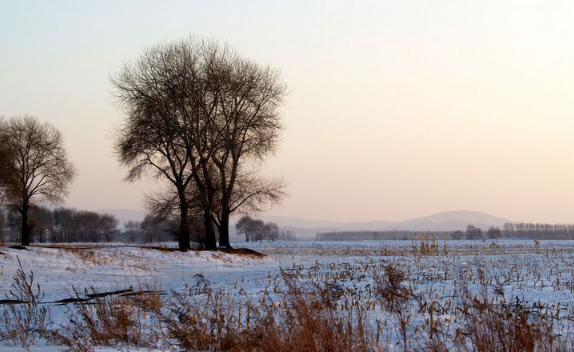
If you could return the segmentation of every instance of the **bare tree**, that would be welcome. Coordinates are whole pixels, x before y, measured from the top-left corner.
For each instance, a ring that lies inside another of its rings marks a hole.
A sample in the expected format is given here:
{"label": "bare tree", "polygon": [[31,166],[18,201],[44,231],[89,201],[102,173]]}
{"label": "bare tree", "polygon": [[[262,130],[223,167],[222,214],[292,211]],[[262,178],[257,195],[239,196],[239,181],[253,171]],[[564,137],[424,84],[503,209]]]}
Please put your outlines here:
{"label": "bare tree", "polygon": [[467,227],[466,234],[466,238],[469,240],[478,240],[483,238],[483,234],[481,229],[469,224]]}
{"label": "bare tree", "polygon": [[119,221],[115,216],[111,214],[106,213],[99,216],[99,226],[102,233],[106,241],[109,242],[112,240],[113,235],[117,232]]}
{"label": "bare tree", "polygon": [[[274,179],[270,184],[263,179],[244,172],[250,166],[256,165],[275,152],[283,125],[278,111],[287,90],[281,80],[279,72],[268,67],[264,67],[242,57],[234,51],[226,47],[220,49],[213,44],[210,53],[210,67],[216,67],[210,71],[212,79],[216,84],[210,86],[212,96],[217,98],[210,107],[215,107],[202,115],[207,133],[198,133],[200,143],[206,135],[207,142],[196,146],[203,148],[201,162],[204,155],[217,168],[216,189],[221,195],[212,206],[219,207],[218,227],[220,236],[220,247],[229,247],[229,221],[232,214],[244,200],[250,200],[253,205],[257,200],[278,201],[283,197],[284,183]],[[275,187],[269,188],[271,183]],[[244,186],[249,183],[249,187]]]}
{"label": "bare tree", "polygon": [[51,124],[47,122],[42,123],[34,116],[25,115],[13,117],[7,120],[0,121],[0,185],[8,202],[16,204],[21,215],[22,228],[21,233],[21,244],[30,245],[31,230],[28,221],[28,212],[33,201],[52,203],[61,203],[68,192],[68,187],[75,175],[75,168],[68,159],[61,133]]}
{"label": "bare tree", "polygon": [[502,231],[498,227],[496,228],[491,226],[488,230],[487,233],[488,238],[491,239],[498,239],[502,237]]}
{"label": "bare tree", "polygon": [[277,224],[273,222],[267,222],[265,225],[265,238],[266,238],[272,241],[276,241],[279,237],[280,236],[280,232],[279,228]]}
{"label": "bare tree", "polygon": [[128,240],[133,243],[135,243],[141,231],[140,226],[140,222],[131,220],[130,220],[126,222],[124,226],[125,226],[126,233],[128,236]]}
{"label": "bare tree", "polygon": [[254,219],[247,215],[246,215],[239,219],[235,226],[237,230],[238,234],[246,236],[246,242],[255,241],[269,240],[274,241],[278,239],[280,235],[280,231],[278,225],[273,222],[268,222],[266,223],[258,219]]}
{"label": "bare tree", "polygon": [[[177,194],[181,232],[180,249],[189,249],[189,231],[188,214],[191,199],[186,198],[192,181],[196,196],[194,200],[202,210],[206,247],[216,247],[215,228],[216,213],[221,247],[229,247],[229,217],[237,208],[237,191],[242,165],[261,162],[266,156],[274,152],[282,126],[278,111],[285,93],[285,86],[281,83],[278,72],[243,58],[230,48],[213,42],[190,39],[146,49],[137,62],[127,63],[112,81],[118,101],[127,115],[116,139],[116,152],[121,163],[130,169],[127,180],[133,181],[152,169],[155,177],[168,180]],[[257,191],[243,198],[255,202],[264,192]],[[282,185],[270,200],[278,200],[282,194]]]}
{"label": "bare tree", "polygon": [[254,219],[247,215],[245,215],[238,220],[235,226],[238,234],[241,235],[245,235],[246,237],[246,242],[250,242],[253,238],[254,241],[254,235],[255,235],[254,231],[253,224]]}
{"label": "bare tree", "polygon": [[458,231],[454,231],[451,235],[451,238],[454,240],[461,240],[463,238],[464,234],[461,230],[456,230]]}
{"label": "bare tree", "polygon": [[[181,57],[174,46],[159,46],[145,51],[138,62],[126,63],[119,73],[111,80],[118,103],[123,109],[126,115],[115,139],[115,151],[120,163],[130,169],[125,180],[132,182],[147,174],[155,178],[167,181],[177,196],[180,224],[179,249],[184,251],[190,249],[189,224],[187,223],[189,207],[189,202],[186,196],[186,190],[193,177],[190,166],[190,145],[185,136],[187,128],[182,116],[191,105],[189,95],[194,89],[194,58]],[[180,65],[176,62],[180,59],[185,61]]]}

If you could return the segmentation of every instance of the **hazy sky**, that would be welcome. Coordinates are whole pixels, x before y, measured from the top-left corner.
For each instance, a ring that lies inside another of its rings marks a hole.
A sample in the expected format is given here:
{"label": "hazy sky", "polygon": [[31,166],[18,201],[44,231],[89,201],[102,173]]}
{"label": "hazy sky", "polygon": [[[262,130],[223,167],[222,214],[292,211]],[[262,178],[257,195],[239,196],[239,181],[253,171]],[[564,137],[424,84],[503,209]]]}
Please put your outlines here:
{"label": "hazy sky", "polygon": [[0,115],[33,114],[54,124],[63,132],[70,155],[79,170],[66,204],[92,210],[107,208],[140,208],[142,193],[154,189],[154,182],[129,184],[122,181],[126,170],[119,167],[112,154],[113,131],[123,116],[112,103],[110,79],[125,61],[137,58],[144,47],[193,35],[227,41],[246,57],[280,69],[290,92],[282,112],[286,126],[279,152],[265,164],[268,175],[282,175],[290,182],[288,199],[270,214],[340,221],[401,220],[447,210],[478,210],[517,221],[574,222],[574,1],[436,1],[268,1],[50,1],[0,0]]}

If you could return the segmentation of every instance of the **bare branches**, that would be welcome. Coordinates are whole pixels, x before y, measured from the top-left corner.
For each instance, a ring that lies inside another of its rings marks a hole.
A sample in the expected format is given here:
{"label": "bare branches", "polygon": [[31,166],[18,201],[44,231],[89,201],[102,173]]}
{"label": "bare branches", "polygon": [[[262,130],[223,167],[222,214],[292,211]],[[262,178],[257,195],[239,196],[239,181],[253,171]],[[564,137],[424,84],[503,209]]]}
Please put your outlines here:
{"label": "bare branches", "polygon": [[61,133],[51,124],[47,122],[42,123],[34,116],[25,115],[13,117],[7,120],[0,121],[0,183],[2,187],[3,195],[9,203],[18,204],[23,219],[22,240],[23,244],[29,244],[29,230],[26,223],[28,209],[33,199],[50,203],[60,203],[68,193],[68,187],[75,175],[75,168],[68,159]]}
{"label": "bare branches", "polygon": [[36,195],[38,200],[53,203],[61,202],[68,192],[67,187],[75,175],[75,170],[73,166],[68,160],[62,135],[51,123],[40,123],[35,117],[27,115],[20,117],[14,117],[6,121],[2,121],[0,125],[0,144],[2,148],[2,162],[1,179],[5,189],[5,196],[12,202],[20,201],[24,193],[28,199]]}
{"label": "bare branches", "polygon": [[[215,234],[213,228],[214,213],[219,214],[220,230],[223,246],[228,246],[228,224],[230,213],[241,208],[259,211],[262,203],[278,201],[283,196],[281,183],[277,180],[271,182],[259,180],[253,176],[239,174],[243,162],[260,161],[275,151],[283,127],[278,111],[286,91],[278,72],[245,59],[228,46],[209,41],[191,38],[182,41],[158,45],[145,50],[137,61],[126,63],[117,75],[111,79],[117,103],[127,115],[117,133],[115,149],[120,164],[128,168],[126,180],[133,181],[145,175],[169,181],[177,198],[181,215],[185,217],[191,201],[187,194],[194,193],[193,199],[204,212],[207,246],[215,246]],[[154,205],[165,203],[166,198]]]}

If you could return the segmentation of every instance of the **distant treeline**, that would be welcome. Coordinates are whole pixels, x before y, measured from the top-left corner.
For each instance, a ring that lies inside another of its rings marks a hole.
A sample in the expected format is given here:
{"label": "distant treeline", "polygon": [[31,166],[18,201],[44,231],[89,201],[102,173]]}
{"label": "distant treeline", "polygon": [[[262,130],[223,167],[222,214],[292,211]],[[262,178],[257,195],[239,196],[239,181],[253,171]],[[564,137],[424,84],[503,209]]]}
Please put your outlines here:
{"label": "distant treeline", "polygon": [[505,223],[501,229],[497,227],[492,227],[486,231],[484,231],[469,224],[466,231],[413,231],[399,230],[377,231],[356,231],[324,232],[316,234],[316,240],[321,241],[371,241],[394,240],[409,240],[416,239],[421,233],[438,239],[469,240],[508,238],[554,239],[570,239],[574,240],[574,224],[552,224],[530,223]]}
{"label": "distant treeline", "polygon": [[[31,228],[31,242],[40,243],[104,242],[116,241],[137,242],[149,242],[174,240],[177,236],[177,221],[170,219],[158,219],[147,216],[142,222],[130,221],[126,222],[123,232],[119,226],[119,221],[113,214],[102,214],[90,211],[62,208],[51,209],[39,206],[32,206],[29,211],[29,224]],[[0,208],[0,243],[18,243],[20,239],[22,224],[21,214],[16,206],[7,205]]]}
{"label": "distant treeline", "polygon": [[[28,213],[28,224],[30,228],[31,241],[36,243],[57,242],[87,242],[110,241],[113,236],[117,234],[119,222],[116,217],[110,214],[101,214],[89,211],[85,211],[66,208],[49,209],[41,206],[31,206]],[[0,214],[0,242],[10,242],[15,243],[20,241],[20,237],[22,226],[22,215],[17,206],[7,205]]]}
{"label": "distant treeline", "polygon": [[[321,241],[371,241],[394,240],[410,240],[421,234],[421,231],[390,230],[391,231],[352,231],[316,233],[316,240]],[[449,239],[452,233],[453,232],[440,232],[435,231],[431,232],[425,232],[439,238],[445,238]]]}
{"label": "distant treeline", "polygon": [[544,239],[574,239],[574,224],[558,224],[524,223],[505,223],[503,227],[503,233],[505,237],[512,238],[521,238]]}

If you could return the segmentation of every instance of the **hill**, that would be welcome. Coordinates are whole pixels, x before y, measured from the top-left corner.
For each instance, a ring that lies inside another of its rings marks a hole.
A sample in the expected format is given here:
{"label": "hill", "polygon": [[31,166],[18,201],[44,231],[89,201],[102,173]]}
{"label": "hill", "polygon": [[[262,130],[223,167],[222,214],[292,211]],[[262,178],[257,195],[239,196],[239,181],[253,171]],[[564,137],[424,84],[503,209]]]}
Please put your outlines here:
{"label": "hill", "polygon": [[297,233],[299,238],[313,239],[316,233],[321,232],[356,231],[389,231],[394,230],[417,231],[447,231],[466,230],[468,225],[472,225],[483,230],[486,230],[491,227],[502,227],[504,223],[511,222],[510,220],[475,211],[448,211],[412,219],[402,222],[381,221],[361,222],[348,223],[340,222],[331,222],[310,220],[299,218],[279,217],[275,216],[271,217],[260,217],[265,221],[272,221],[277,223],[281,228],[293,230]]}

